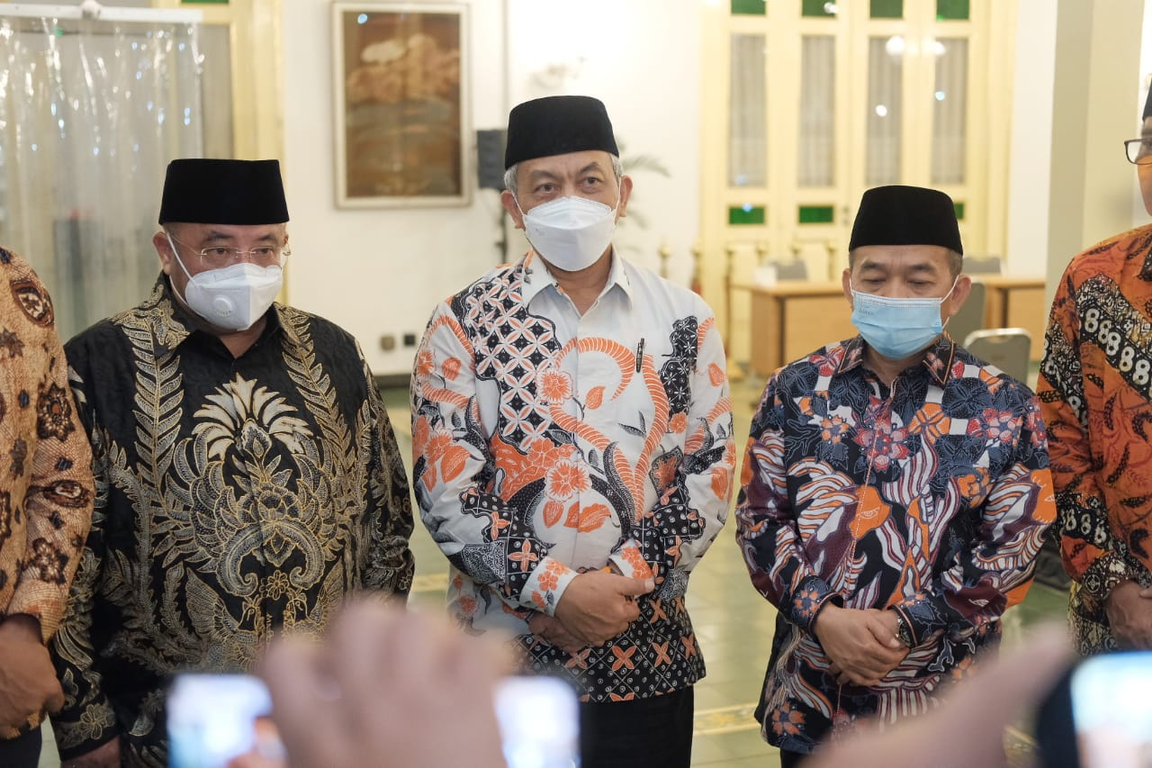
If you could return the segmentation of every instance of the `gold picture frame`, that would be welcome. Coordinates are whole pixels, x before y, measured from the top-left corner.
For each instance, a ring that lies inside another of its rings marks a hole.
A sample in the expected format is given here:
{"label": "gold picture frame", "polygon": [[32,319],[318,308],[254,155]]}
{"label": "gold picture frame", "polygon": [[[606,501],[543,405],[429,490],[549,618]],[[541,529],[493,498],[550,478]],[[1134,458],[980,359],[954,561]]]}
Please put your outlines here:
{"label": "gold picture frame", "polygon": [[335,123],[336,206],[343,208],[412,207],[469,205],[474,184],[470,137],[470,111],[467,64],[469,35],[468,6],[460,4],[415,4],[335,2],[333,8]]}

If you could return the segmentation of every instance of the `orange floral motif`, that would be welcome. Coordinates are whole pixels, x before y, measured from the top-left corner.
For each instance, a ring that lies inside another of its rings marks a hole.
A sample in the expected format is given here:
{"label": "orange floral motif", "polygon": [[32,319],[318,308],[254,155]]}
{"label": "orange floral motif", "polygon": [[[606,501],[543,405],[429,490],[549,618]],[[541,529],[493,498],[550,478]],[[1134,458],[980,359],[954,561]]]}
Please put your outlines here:
{"label": "orange floral motif", "polygon": [[613,702],[619,702],[630,701],[635,698],[635,692],[628,692],[628,693],[621,695],[614,693],[609,693],[610,700]]}
{"label": "orange floral motif", "polygon": [[413,455],[418,457],[423,455],[431,433],[431,428],[427,417],[423,416],[417,418],[413,427]]}
{"label": "orange floral motif", "polygon": [[597,409],[601,407],[603,400],[603,396],[605,388],[604,386],[597,386],[589,391],[586,400],[586,405],[588,409]]}
{"label": "orange floral motif", "polygon": [[731,472],[725,467],[714,467],[711,473],[711,480],[712,488],[717,497],[721,499],[727,498],[729,491]]}
{"label": "orange floral motif", "polygon": [[662,600],[655,600],[650,604],[653,612],[652,623],[659,621],[668,621],[668,617],[662,606]]}
{"label": "orange floral motif", "polygon": [[538,606],[542,610],[546,608],[546,603],[544,598],[539,591],[533,591],[532,596],[532,600],[534,604]]}
{"label": "orange floral motif", "polygon": [[771,717],[773,731],[779,735],[795,735],[800,733],[800,729],[804,722],[804,716],[802,712],[793,710],[790,702],[784,702],[776,711],[772,712]]}
{"label": "orange floral motif", "polygon": [[845,419],[838,415],[822,418],[822,428],[821,432],[822,440],[834,444],[840,443],[842,436],[847,433],[849,429],[849,425]]}
{"label": "orange floral motif", "polygon": [[474,614],[477,604],[476,599],[469,597],[463,596],[458,599],[458,604],[463,614],[467,616],[471,616]]}
{"label": "orange floral motif", "polygon": [[712,385],[718,387],[724,384],[726,380],[726,372],[715,363],[710,363],[708,368],[709,378]]}
{"label": "orange floral motif", "polygon": [[688,635],[681,638],[681,640],[685,648],[685,656],[690,657],[696,655],[697,651],[695,645],[695,639],[694,635]]}
{"label": "orange floral motif", "polygon": [[439,461],[453,444],[452,436],[447,431],[440,429],[436,429],[430,435],[427,440],[426,447],[422,453],[429,462],[434,462]]}
{"label": "orange floral motif", "polygon": [[570,379],[566,373],[555,369],[546,369],[540,372],[537,382],[538,390],[545,403],[562,403],[570,398],[572,391]]}
{"label": "orange floral motif", "polygon": [[491,526],[489,530],[489,536],[492,541],[496,540],[500,536],[500,531],[507,527],[511,524],[510,521],[501,518],[499,514],[495,512],[490,515],[491,521]]}
{"label": "orange floral motif", "polygon": [[546,493],[551,498],[559,500],[567,500],[590,489],[590,480],[587,470],[582,464],[570,459],[565,459],[554,465],[546,474]]}
{"label": "orange floral motif", "polygon": [[674,484],[680,464],[680,457],[674,454],[667,454],[658,458],[654,463],[651,471],[653,479],[657,489],[662,492],[670,487]]}
{"label": "orange floral motif", "polygon": [[654,663],[657,666],[673,663],[668,651],[669,643],[667,642],[660,644],[653,642],[652,644],[652,648],[656,655]]}
{"label": "orange floral motif", "polygon": [[599,529],[604,521],[611,516],[611,512],[607,506],[602,504],[594,504],[587,507],[581,507],[576,502],[570,510],[565,525],[566,527],[575,528],[581,533],[588,533]]}
{"label": "orange floral motif", "polygon": [[540,588],[549,591],[554,591],[559,585],[559,581],[557,575],[551,569],[547,569],[544,573],[540,575],[538,581]]}
{"label": "orange floral motif", "polygon": [[531,551],[531,543],[526,540],[522,542],[520,550],[509,553],[508,558],[513,561],[518,563],[522,572],[528,572],[531,568],[531,564],[535,562],[539,559],[537,555]]}
{"label": "orange floral motif", "polygon": [[431,351],[426,349],[419,352],[417,356],[416,368],[418,376],[422,378],[428,377],[434,371],[434,359]]}
{"label": "orange floral motif", "polygon": [[457,445],[452,445],[446,449],[441,465],[441,473],[444,481],[449,482],[456,478],[465,468],[469,455],[466,449]]}
{"label": "orange floral motif", "polygon": [[620,556],[632,569],[632,577],[644,579],[652,577],[652,572],[648,564],[643,558],[638,549],[630,546],[625,548],[620,552]]}
{"label": "orange floral motif", "polygon": [[687,428],[687,418],[686,414],[679,412],[672,416],[669,422],[669,431],[670,431],[676,434],[682,434]]}
{"label": "orange floral motif", "polygon": [[454,357],[449,357],[444,363],[442,368],[445,378],[449,380],[455,380],[459,374],[462,364],[458,358]]}
{"label": "orange floral motif", "polygon": [[633,669],[635,668],[632,658],[635,654],[637,647],[633,646],[625,650],[613,645],[612,649],[615,659],[612,665],[612,671],[618,671],[622,668]]}

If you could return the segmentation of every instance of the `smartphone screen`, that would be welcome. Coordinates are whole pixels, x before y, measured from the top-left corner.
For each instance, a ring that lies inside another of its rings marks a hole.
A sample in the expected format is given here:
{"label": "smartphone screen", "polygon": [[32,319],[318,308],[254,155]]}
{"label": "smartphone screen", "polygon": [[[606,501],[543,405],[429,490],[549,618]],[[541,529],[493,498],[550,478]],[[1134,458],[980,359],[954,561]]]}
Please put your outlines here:
{"label": "smartphone screen", "polygon": [[498,685],[495,698],[496,709],[505,760],[509,768],[567,768],[580,765],[579,754],[579,713],[576,692],[565,683],[557,679],[545,677],[512,677],[502,680]]}
{"label": "smartphone screen", "polygon": [[1043,765],[1052,768],[1144,768],[1152,765],[1152,650],[1109,654],[1088,658],[1077,665],[1062,679],[1041,707],[1037,720],[1037,739]]}
{"label": "smartphone screen", "polygon": [[[263,682],[252,675],[184,674],[177,676],[168,696],[168,729],[170,749],[170,768],[226,768],[236,757],[255,752],[265,755],[283,755],[283,748],[270,717],[272,709],[270,696]],[[495,694],[495,706],[505,758],[510,768],[569,768],[579,765],[579,718],[577,696],[571,688],[559,680],[542,677],[512,677],[500,681]]]}
{"label": "smartphone screen", "polygon": [[274,753],[279,746],[279,739],[270,719],[272,704],[268,689],[258,677],[239,674],[183,674],[176,677],[167,699],[167,727],[169,739],[169,768],[225,768],[232,759],[251,752]]}

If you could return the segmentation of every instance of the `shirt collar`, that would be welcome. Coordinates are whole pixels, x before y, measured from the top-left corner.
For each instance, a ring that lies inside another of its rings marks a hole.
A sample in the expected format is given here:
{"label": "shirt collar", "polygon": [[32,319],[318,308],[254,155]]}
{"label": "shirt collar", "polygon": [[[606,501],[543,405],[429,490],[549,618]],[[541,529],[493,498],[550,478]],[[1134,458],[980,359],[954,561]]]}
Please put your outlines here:
{"label": "shirt collar", "polygon": [[[530,251],[514,269],[522,273],[521,292],[521,300],[526,305],[530,304],[534,297],[546,288],[554,286],[558,289],[558,283],[543,261],[534,251]],[[602,297],[615,287],[619,287],[631,302],[634,298],[633,287],[629,274],[630,266],[613,247],[610,270],[606,283],[600,295]]]}
{"label": "shirt collar", "polygon": [[[168,277],[161,273],[149,298],[135,310],[142,314],[152,328],[157,355],[162,355],[173,351],[194,333],[200,330],[192,312],[176,299]],[[266,338],[275,333],[283,333],[290,343],[299,345],[299,339],[289,323],[285,323],[282,316],[284,309],[280,304],[274,303],[270,311],[266,314],[267,324],[260,338]]]}
{"label": "shirt collar", "polygon": [[[933,378],[938,385],[945,386],[952,374],[952,367],[955,357],[956,343],[944,332],[925,350],[920,364],[925,372]],[[846,343],[846,351],[837,369],[837,373],[847,372],[863,365],[864,361],[864,352],[867,344],[861,336],[857,336]],[[911,366],[908,370],[912,370],[918,366]]]}

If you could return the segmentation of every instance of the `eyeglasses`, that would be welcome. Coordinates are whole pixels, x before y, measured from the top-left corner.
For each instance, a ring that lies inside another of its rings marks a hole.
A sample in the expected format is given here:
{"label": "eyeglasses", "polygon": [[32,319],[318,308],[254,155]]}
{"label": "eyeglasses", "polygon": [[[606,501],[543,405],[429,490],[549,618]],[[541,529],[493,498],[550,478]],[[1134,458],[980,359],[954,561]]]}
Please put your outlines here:
{"label": "eyeglasses", "polygon": [[1131,164],[1142,165],[1152,164],[1152,136],[1128,140],[1123,142],[1125,147],[1126,157]]}
{"label": "eyeglasses", "polygon": [[[251,262],[261,266],[283,265],[292,252],[286,245],[282,247],[276,246],[260,246],[247,250],[226,246],[212,246],[192,251],[201,258],[201,266],[214,267],[221,267],[239,263],[245,256]],[[191,250],[191,246],[172,237],[174,241]]]}

